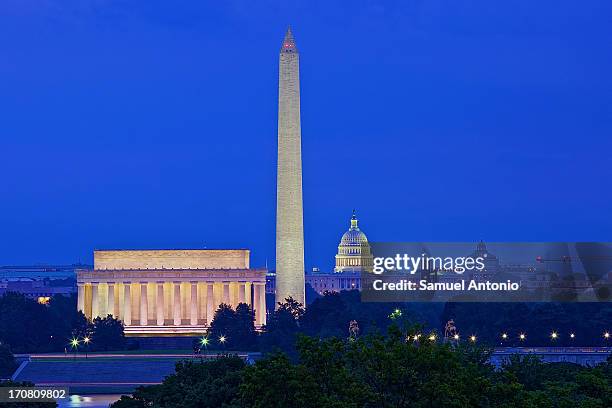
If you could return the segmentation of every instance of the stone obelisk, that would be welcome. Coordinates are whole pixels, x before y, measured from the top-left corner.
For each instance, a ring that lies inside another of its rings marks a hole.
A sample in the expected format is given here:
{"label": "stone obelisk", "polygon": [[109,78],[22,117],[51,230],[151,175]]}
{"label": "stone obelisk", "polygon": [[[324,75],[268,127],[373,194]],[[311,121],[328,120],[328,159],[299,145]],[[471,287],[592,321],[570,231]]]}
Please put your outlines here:
{"label": "stone obelisk", "polygon": [[301,142],[300,107],[299,68],[299,56],[293,36],[288,28],[280,50],[279,69],[278,149],[277,182],[276,259],[276,302],[284,302],[288,296],[305,305],[305,282],[302,185]]}

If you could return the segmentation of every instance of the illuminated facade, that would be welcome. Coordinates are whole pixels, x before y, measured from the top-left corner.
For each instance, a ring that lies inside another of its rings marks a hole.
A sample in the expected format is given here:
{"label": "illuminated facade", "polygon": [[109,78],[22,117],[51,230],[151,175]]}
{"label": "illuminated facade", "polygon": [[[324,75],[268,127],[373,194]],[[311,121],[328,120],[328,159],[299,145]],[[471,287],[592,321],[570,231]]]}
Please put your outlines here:
{"label": "illuminated facade", "polygon": [[338,247],[338,252],[335,258],[335,265],[334,272],[339,273],[351,272],[354,273],[359,273],[363,271],[371,271],[373,266],[373,258],[369,244],[366,235],[358,228],[358,220],[354,210],[351,218],[349,230],[344,233]]}
{"label": "illuminated facade", "polygon": [[276,302],[283,302],[286,298],[290,297],[305,305],[303,210],[302,187],[300,100],[299,69],[299,54],[291,31],[288,29],[281,47],[279,59],[279,76],[278,95],[279,99],[278,116],[278,144],[277,189],[276,240]]}
{"label": "illuminated facade", "polygon": [[[361,290],[361,273],[364,271],[371,271],[373,266],[373,258],[370,247],[366,235],[358,228],[358,220],[354,210],[351,218],[349,230],[345,232],[341,238],[337,254],[335,257],[335,265],[334,272],[320,272],[318,268],[313,268],[314,271],[305,273],[305,284],[309,286],[320,295],[326,292],[339,292],[345,290]],[[266,283],[266,293],[277,293],[277,285],[278,277],[273,271],[267,274]]]}
{"label": "illuminated facade", "polygon": [[203,333],[210,324],[219,305],[223,303],[236,307],[240,302],[248,304],[254,309],[256,326],[260,327],[266,323],[265,294],[266,269],[252,269],[249,265],[249,250],[95,250],[94,255],[94,268],[77,271],[78,307],[89,319],[110,314],[122,320],[125,326],[126,335],[194,335]]}

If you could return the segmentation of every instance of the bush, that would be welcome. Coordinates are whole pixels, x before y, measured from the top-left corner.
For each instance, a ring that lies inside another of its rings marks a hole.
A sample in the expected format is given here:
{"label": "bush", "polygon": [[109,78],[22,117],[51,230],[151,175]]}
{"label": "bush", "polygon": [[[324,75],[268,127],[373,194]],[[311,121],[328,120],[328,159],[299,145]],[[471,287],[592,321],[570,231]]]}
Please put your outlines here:
{"label": "bush", "polygon": [[17,368],[17,365],[13,355],[10,350],[8,346],[0,344],[0,378],[7,378],[11,376]]}

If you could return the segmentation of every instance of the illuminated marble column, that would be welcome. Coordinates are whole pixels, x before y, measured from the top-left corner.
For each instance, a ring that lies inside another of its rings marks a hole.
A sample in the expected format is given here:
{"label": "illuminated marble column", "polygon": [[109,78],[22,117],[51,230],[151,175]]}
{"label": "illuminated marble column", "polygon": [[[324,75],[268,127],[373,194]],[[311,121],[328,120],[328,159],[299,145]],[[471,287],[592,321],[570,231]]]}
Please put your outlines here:
{"label": "illuminated marble column", "polygon": [[148,305],[147,282],[141,282],[140,303],[140,326],[144,326],[148,325]]}
{"label": "illuminated marble column", "polygon": [[98,318],[100,310],[99,305],[99,299],[98,282],[92,282],[91,286],[92,288],[92,306],[91,310],[92,310],[91,320],[94,320],[97,316]]}
{"label": "illuminated marble column", "polygon": [[252,309],[253,307],[252,297],[251,293],[252,283],[250,282],[245,282],[245,303],[249,305]]}
{"label": "illuminated marble column", "polygon": [[157,284],[156,307],[157,325],[160,326],[164,325],[164,281],[158,281]]}
{"label": "illuminated marble column", "polygon": [[234,309],[238,304],[238,282],[230,282],[229,285],[229,292],[230,304]]}
{"label": "illuminated marble column", "polygon": [[214,284],[213,282],[213,296],[214,300],[213,304],[214,306],[214,310],[216,311],[220,304],[223,303],[223,283],[219,282],[215,282]]}
{"label": "illuminated marble column", "polygon": [[230,304],[230,299],[229,292],[230,294],[229,287],[229,282],[223,282],[223,293],[222,302],[228,305]]}
{"label": "illuminated marble column", "polygon": [[215,308],[214,301],[214,295],[213,290],[214,286],[214,282],[207,282],[206,291],[207,289],[207,297],[206,316],[207,324],[209,327],[214,317]]}
{"label": "illuminated marble column", "polygon": [[172,302],[173,311],[174,325],[177,326],[181,325],[182,321],[181,314],[181,282],[174,282],[174,294]]}
{"label": "illuminated marble column", "polygon": [[238,303],[245,303],[246,296],[245,293],[246,287],[246,283],[244,282],[238,282]]}
{"label": "illuminated marble column", "polygon": [[206,283],[204,282],[198,282],[197,286],[198,298],[198,317],[199,321],[206,319],[207,298]]}
{"label": "illuminated marble column", "polygon": [[132,324],[131,309],[131,282],[123,282],[124,292],[123,296],[124,296],[123,320],[124,325],[129,326]]}
{"label": "illuminated marble column", "polygon": [[108,282],[107,284],[108,288],[107,293],[108,293],[107,298],[107,314],[111,314],[113,317],[117,317],[117,315],[115,311],[115,282]]}
{"label": "illuminated marble column", "polygon": [[255,325],[258,326],[264,325],[266,321],[266,316],[265,293],[265,284],[260,282],[254,282],[254,298],[255,320]]}
{"label": "illuminated marble column", "polygon": [[85,303],[84,305],[85,299],[85,285],[82,283],[78,283],[77,286],[78,286],[77,301],[77,309],[80,311],[85,312]]}
{"label": "illuminated marble column", "polygon": [[198,324],[198,313],[197,290],[197,282],[191,282],[191,295],[190,318],[190,323],[193,327],[194,326]]}

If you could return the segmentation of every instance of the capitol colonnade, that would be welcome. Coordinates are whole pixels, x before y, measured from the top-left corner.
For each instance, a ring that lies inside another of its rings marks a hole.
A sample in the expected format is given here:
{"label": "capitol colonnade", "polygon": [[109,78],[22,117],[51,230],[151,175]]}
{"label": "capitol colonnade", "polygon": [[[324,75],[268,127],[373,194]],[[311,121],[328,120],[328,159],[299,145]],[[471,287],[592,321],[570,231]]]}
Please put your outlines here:
{"label": "capitol colonnade", "polygon": [[166,250],[162,251],[95,251],[94,256],[94,270],[77,270],[78,284],[78,308],[91,320],[111,314],[124,322],[126,335],[178,335],[201,334],[210,324],[219,305],[224,302],[234,308],[240,303],[246,303],[255,310],[255,326],[260,327],[266,322],[265,293],[265,269],[250,269],[248,263],[248,250]]}

